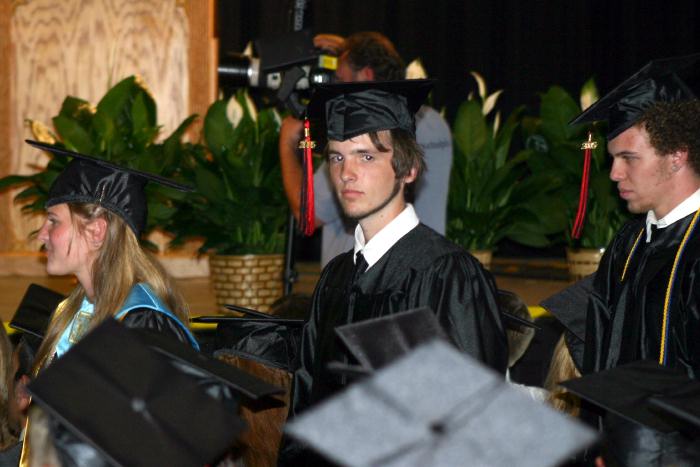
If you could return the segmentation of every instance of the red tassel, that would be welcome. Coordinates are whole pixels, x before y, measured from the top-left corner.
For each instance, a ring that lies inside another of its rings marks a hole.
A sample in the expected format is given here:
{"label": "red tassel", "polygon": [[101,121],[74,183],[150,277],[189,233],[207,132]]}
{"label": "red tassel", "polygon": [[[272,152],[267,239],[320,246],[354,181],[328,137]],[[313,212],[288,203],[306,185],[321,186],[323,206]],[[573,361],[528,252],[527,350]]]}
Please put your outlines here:
{"label": "red tassel", "polygon": [[303,172],[303,177],[301,198],[300,229],[303,235],[308,236],[313,235],[315,228],[314,188],[313,187],[313,168],[312,151],[315,146],[315,142],[311,140],[310,131],[310,125],[307,117],[304,122],[304,139],[300,141],[299,146],[303,151],[303,160],[302,164]]}
{"label": "red tassel", "polygon": [[579,239],[581,235],[585,221],[589,184],[591,159],[592,155],[592,150],[597,147],[597,143],[592,138],[592,132],[589,131],[587,141],[583,143],[581,149],[584,149],[584,162],[582,178],[579,199],[579,203],[577,212],[572,229],[572,238]]}

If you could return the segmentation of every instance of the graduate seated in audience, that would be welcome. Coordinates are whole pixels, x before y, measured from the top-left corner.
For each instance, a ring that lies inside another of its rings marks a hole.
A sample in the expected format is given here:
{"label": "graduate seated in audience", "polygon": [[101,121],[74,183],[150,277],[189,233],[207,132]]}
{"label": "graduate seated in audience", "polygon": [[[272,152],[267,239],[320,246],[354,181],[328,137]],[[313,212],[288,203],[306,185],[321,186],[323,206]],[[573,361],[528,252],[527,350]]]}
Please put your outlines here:
{"label": "graduate seated in audience", "polygon": [[[607,121],[607,149],[612,158],[610,176],[631,213],[638,214],[620,229],[606,249],[596,273],[587,309],[582,372],[584,376],[643,360],[653,360],[666,367],[681,370],[696,381],[700,376],[700,283],[700,231],[697,227],[700,216],[700,102],[697,98],[698,72],[700,68],[700,54],[657,60],[649,63],[586,110],[571,123]],[[675,432],[665,433],[653,428],[633,423],[609,411],[600,421],[610,445],[625,450],[616,454],[622,465],[700,465],[700,456],[688,459],[682,456],[693,443]]]}
{"label": "graduate seated in audience", "polygon": [[26,389],[30,378],[33,355],[25,341],[21,340],[13,351],[11,343],[7,336],[3,327],[0,331],[0,349],[2,361],[0,365],[0,377],[3,382],[0,405],[0,467],[7,466],[16,466],[19,462],[24,434],[23,430],[26,420],[26,412],[30,403],[30,397]]}
{"label": "graduate seated in audience", "polygon": [[155,259],[140,246],[139,237],[146,224],[147,206],[144,188],[147,182],[154,181],[182,191],[188,188],[163,178],[128,169],[94,158],[41,143],[29,142],[32,146],[51,152],[57,157],[72,158],[63,171],[51,185],[46,203],[47,217],[37,236],[44,245],[47,258],[46,269],[50,275],[75,275],[78,285],[59,306],[53,315],[35,360],[35,372],[39,371],[64,354],[90,330],[105,319],[117,319],[128,327],[147,328],[172,337],[198,349],[198,344],[188,328],[188,308],[174,282]]}
{"label": "graduate seated in audience", "polygon": [[[422,151],[415,137],[415,113],[426,98],[432,83],[423,79],[388,82],[361,82],[318,86],[309,107],[309,115],[325,118],[328,145],[325,151],[334,192],[346,216],[357,220],[354,248],[334,258],[323,270],[314,294],[310,318],[302,335],[300,368],[295,372],[290,415],[294,416],[334,394],[347,384],[347,378],[327,370],[327,363],[334,361],[344,361],[345,355],[334,331],[336,327],[420,307],[430,307],[456,347],[504,375],[507,367],[507,342],[496,295],[494,278],[466,251],[423,224],[405,197],[406,186],[416,182],[425,166]],[[283,447],[280,459],[281,465],[309,464],[297,445],[289,444]]]}
{"label": "graduate seated in audience", "polygon": [[[546,398],[547,393],[542,387],[530,386],[512,381],[510,374],[510,370],[524,355],[531,343],[536,333],[535,327],[529,327],[523,324],[511,323],[506,326],[506,334],[508,342],[508,369],[506,373],[506,380],[513,386],[522,391],[535,400],[542,401]],[[528,308],[524,301],[516,294],[512,292],[503,290],[498,290],[498,301],[501,311],[515,317],[531,323],[533,320]]]}

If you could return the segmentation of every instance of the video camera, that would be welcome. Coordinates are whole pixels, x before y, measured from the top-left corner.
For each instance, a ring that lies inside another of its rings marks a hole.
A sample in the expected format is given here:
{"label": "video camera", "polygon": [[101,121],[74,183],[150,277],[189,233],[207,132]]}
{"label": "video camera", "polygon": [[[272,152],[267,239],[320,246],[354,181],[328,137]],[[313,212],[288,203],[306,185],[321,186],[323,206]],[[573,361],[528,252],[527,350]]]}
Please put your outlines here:
{"label": "video camera", "polygon": [[310,91],[315,85],[332,82],[335,78],[338,58],[314,47],[312,33],[306,29],[254,41],[254,52],[258,57],[253,57],[237,53],[231,53],[221,58],[218,68],[219,82],[224,85],[258,87],[277,91],[276,98],[284,103],[296,118],[303,117]]}

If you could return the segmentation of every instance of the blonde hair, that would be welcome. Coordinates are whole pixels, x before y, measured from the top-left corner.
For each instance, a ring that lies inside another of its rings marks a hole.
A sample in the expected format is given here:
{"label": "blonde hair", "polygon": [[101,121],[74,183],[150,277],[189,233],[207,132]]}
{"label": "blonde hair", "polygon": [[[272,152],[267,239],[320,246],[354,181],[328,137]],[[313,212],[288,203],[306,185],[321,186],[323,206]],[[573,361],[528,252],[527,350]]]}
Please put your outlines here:
{"label": "blonde hair", "polygon": [[[186,303],[172,279],[153,256],[142,249],[135,234],[119,216],[97,204],[85,203],[68,203],[74,227],[77,232],[82,233],[86,225],[99,218],[106,219],[108,228],[102,246],[92,265],[91,271],[94,300],[94,314],[90,326],[94,327],[106,319],[115,315],[122,306],[133,286],[140,282],[148,284],[152,290],[183,323],[188,324],[189,313]],[[47,364],[60,337],[79,309],[86,295],[84,288],[79,284],[59,306],[53,316],[48,328],[43,342],[37,353],[34,369],[35,373]]]}
{"label": "blonde hair", "polygon": [[555,348],[549,370],[544,385],[549,394],[546,401],[556,409],[575,417],[579,415],[581,402],[578,397],[570,393],[558,383],[582,376],[576,367],[565,342],[565,334],[562,334]]}
{"label": "blonde hair", "polygon": [[14,377],[13,366],[13,352],[12,345],[6,333],[4,326],[0,324],[0,425],[0,451],[4,450],[17,443],[18,438],[11,428],[10,423],[9,406],[14,395],[10,393],[9,388],[14,386],[13,381]]}

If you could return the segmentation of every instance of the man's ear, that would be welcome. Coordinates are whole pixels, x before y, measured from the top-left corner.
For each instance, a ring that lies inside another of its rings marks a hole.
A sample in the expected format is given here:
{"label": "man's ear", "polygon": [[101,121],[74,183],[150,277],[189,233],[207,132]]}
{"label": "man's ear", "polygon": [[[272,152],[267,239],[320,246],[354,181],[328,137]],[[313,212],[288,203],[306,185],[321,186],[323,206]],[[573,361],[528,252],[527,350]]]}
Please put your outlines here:
{"label": "man's ear", "polygon": [[403,179],[404,184],[408,184],[413,182],[416,180],[417,174],[417,169],[414,167],[410,169],[408,173]]}
{"label": "man's ear", "polygon": [[375,74],[373,69],[368,66],[365,67],[356,72],[356,81],[374,81],[375,79]]}
{"label": "man's ear", "polygon": [[106,218],[99,217],[86,224],[84,231],[85,232],[85,236],[91,248],[99,249],[102,245],[106,236],[106,231],[108,226]]}

